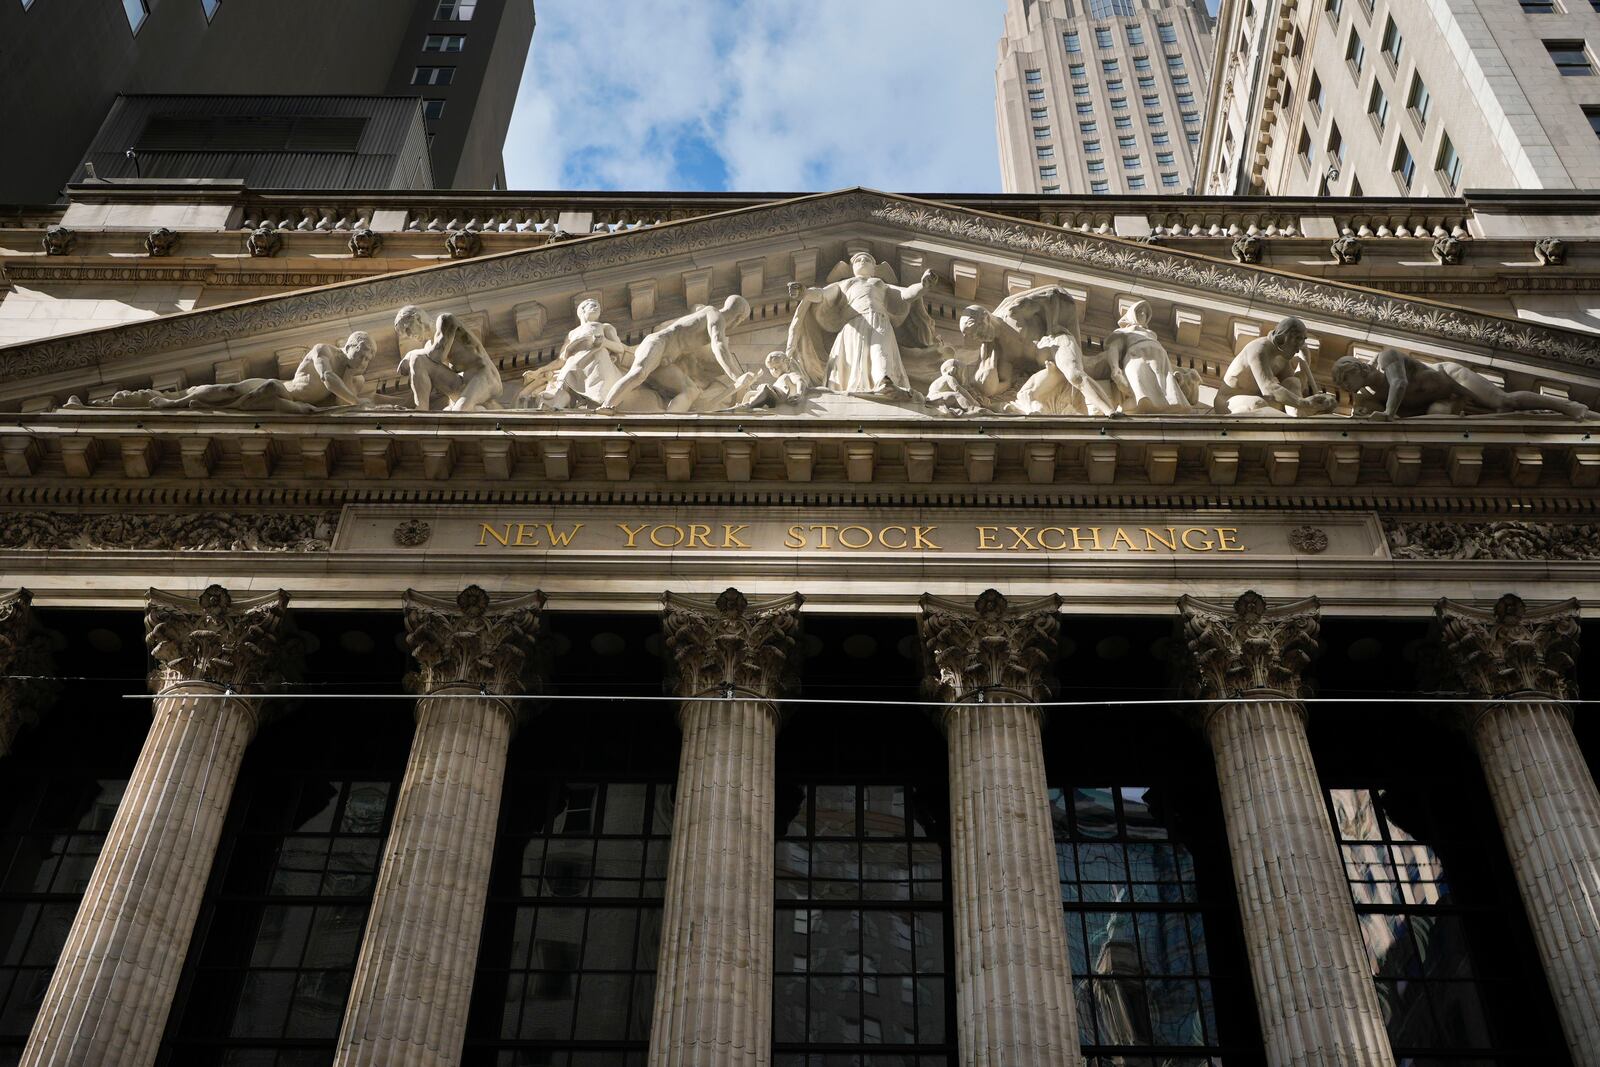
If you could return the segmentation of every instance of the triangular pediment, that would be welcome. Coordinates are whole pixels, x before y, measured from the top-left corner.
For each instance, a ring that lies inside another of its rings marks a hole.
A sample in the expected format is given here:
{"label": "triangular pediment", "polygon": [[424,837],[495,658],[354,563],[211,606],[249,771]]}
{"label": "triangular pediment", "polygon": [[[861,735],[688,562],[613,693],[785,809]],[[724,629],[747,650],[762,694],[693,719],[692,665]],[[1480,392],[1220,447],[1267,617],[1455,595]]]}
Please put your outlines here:
{"label": "triangular pediment", "polygon": [[[1484,369],[1508,388],[1542,388],[1589,401],[1600,386],[1600,339],[1588,334],[1106,236],[1073,232],[931,201],[853,188],[660,225],[558,241],[541,247],[451,262],[0,348],[0,403],[12,408],[176,383],[190,386],[251,376],[284,377],[312,344],[339,344],[354,329],[371,333],[378,351],[367,376],[372,399],[404,407],[410,392],[394,369],[402,353],[393,322],[398,308],[418,304],[431,314],[448,311],[480,337],[506,384],[499,402],[513,408],[524,373],[551,364],[574,325],[579,301],[594,296],[622,342],[630,346],[692,307],[741,293],[752,306],[751,318],[730,332],[745,367],[758,367],[765,352],[785,346],[796,305],[788,285],[822,286],[855,249],[870,250],[902,285],[931,269],[940,279],[923,297],[938,341],[971,365],[976,346],[960,332],[961,311],[972,303],[992,309],[1010,295],[1041,286],[1060,286],[1077,300],[1085,349],[1095,349],[1133,299],[1151,304],[1150,328],[1178,365],[1192,369],[1212,395],[1235,352],[1286,315],[1306,320],[1312,341],[1306,352],[1322,380],[1338,355],[1365,357],[1391,345],[1428,360],[1448,359]],[[925,354],[913,375],[914,392],[924,392],[940,360]],[[858,418],[864,409],[828,402],[805,410]]]}

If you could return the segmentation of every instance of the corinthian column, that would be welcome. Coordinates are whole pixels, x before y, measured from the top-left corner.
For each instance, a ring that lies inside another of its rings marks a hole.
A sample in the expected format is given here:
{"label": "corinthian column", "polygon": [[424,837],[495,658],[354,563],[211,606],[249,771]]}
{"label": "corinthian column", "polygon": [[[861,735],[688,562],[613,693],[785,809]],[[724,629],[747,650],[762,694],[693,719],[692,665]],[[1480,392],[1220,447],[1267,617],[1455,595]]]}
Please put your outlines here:
{"label": "corinthian column", "polygon": [[713,600],[665,594],[664,630],[683,733],[649,1057],[650,1067],[750,1067],[771,1063],[775,834],[774,791],[775,742],[780,718],[774,699],[792,677],[802,598],[797,594],[753,604],[732,588]]}
{"label": "corinthian column", "polygon": [[1203,717],[1215,758],[1242,920],[1269,1064],[1275,1067],[1376,1067],[1395,1063],[1342,863],[1307,739],[1302,672],[1317,644],[1319,607],[1315,598],[1271,607],[1256,593],[1246,593],[1232,606],[1181,598],[1190,690],[1212,701]]}
{"label": "corinthian column", "polygon": [[529,670],[544,597],[540,592],[494,601],[480,587],[470,586],[452,601],[408,591],[403,601],[407,643],[420,670],[409,679],[419,693],[416,731],[384,851],[367,929],[358,959],[335,1061],[339,1067],[446,1067],[460,1063],[486,901],[508,751],[518,713],[501,695],[523,692],[532,681]]}
{"label": "corinthian column", "polygon": [[150,590],[146,610],[147,647],[158,664],[152,723],[65,944],[21,1062],[28,1067],[145,1067],[154,1062],[245,749],[257,729],[261,703],[250,695],[277,680],[281,654],[295,644],[286,624],[287,595],[281,591],[234,601],[226,590],[213,584],[196,599]]}
{"label": "corinthian column", "polygon": [[938,716],[948,743],[959,1059],[970,1067],[1050,1067],[1082,1063],[1041,740],[1045,675],[1057,648],[1059,597],[1049,596],[1012,605],[992,588],[970,605],[925,595],[919,629],[929,674],[924,684],[949,704]]}
{"label": "corinthian column", "polygon": [[0,596],[0,756],[10,754],[20,729],[37,721],[41,707],[53,699],[55,686],[45,679],[53,670],[47,642],[31,608],[31,593],[23,588]]}
{"label": "corinthian column", "polygon": [[1506,702],[1470,705],[1466,721],[1477,750],[1574,1064],[1584,1067],[1600,1066],[1600,795],[1573,733],[1571,708],[1562,701],[1574,695],[1573,670],[1579,652],[1579,613],[1576,599],[1534,610],[1508,594],[1489,611],[1442,599],[1435,608],[1447,660],[1471,697]]}

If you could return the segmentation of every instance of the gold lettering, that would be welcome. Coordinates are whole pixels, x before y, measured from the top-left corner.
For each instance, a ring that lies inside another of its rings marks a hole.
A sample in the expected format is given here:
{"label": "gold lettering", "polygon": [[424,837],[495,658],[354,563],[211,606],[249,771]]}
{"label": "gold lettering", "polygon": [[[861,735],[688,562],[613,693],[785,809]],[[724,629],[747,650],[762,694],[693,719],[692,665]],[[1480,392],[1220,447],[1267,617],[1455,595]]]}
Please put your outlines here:
{"label": "gold lettering", "polygon": [[713,547],[708,540],[710,533],[710,526],[702,524],[690,524],[688,528],[688,547],[693,548],[698,546],[709,549]]}
{"label": "gold lettering", "polygon": [[[853,525],[841,527],[838,532],[840,545],[846,549],[857,550],[868,548],[872,545],[874,538],[872,531],[864,526]],[[856,544],[849,543],[848,536],[853,531],[857,531],[866,539]]]}
{"label": "gold lettering", "polygon": [[977,526],[976,530],[978,534],[979,542],[977,546],[979,550],[998,550],[1001,546],[994,541],[998,528],[994,526]]}
{"label": "gold lettering", "polygon": [[1181,534],[1181,541],[1184,547],[1192,551],[1201,552],[1215,551],[1215,544],[1208,536],[1204,537],[1200,546],[1190,542],[1190,534],[1196,534],[1207,535],[1207,528],[1200,528],[1190,527],[1183,530]]}
{"label": "gold lettering", "polygon": [[489,539],[493,539],[504,547],[509,547],[511,536],[511,524],[506,524],[503,534],[487,523],[480,523],[480,539],[476,547],[486,547]]}
{"label": "gold lettering", "polygon": [[648,526],[648,524],[640,523],[637,528],[630,527],[627,523],[620,522],[616,524],[625,534],[627,538],[626,548],[632,549],[637,547],[636,543],[636,539]]}
{"label": "gold lettering", "polygon": [[[649,536],[652,544],[659,548],[675,548],[683,544],[685,537],[685,532],[683,528],[675,524],[662,524],[652,528]],[[663,530],[671,530],[677,537],[669,543],[663,542],[659,536]]]}
{"label": "gold lettering", "polygon": [[914,549],[919,550],[924,548],[935,551],[941,551],[940,547],[932,541],[932,535],[937,529],[937,525],[924,527],[919,525],[913,527]]}
{"label": "gold lettering", "polygon": [[565,547],[569,545],[585,524],[581,523],[574,523],[569,531],[557,532],[552,523],[543,524],[551,547]]}
{"label": "gold lettering", "polygon": [[[1084,551],[1083,540],[1078,527],[1069,528],[1072,539],[1071,551]],[[1101,551],[1103,547],[1100,538],[1101,527],[1089,528],[1091,536],[1091,548],[1095,551]]]}
{"label": "gold lettering", "polygon": [[1115,551],[1119,544],[1126,544],[1129,550],[1134,551],[1142,551],[1132,540],[1123,528],[1118,527],[1111,543],[1111,549]]}
{"label": "gold lettering", "polygon": [[748,529],[748,524],[723,524],[723,542],[722,547],[726,549],[736,548],[749,549],[751,546],[740,539],[739,534]]}
{"label": "gold lettering", "polygon": [[[905,526],[890,526],[881,528],[878,534],[878,541],[884,548],[894,550],[901,550],[908,547],[909,539],[909,532]],[[896,532],[900,535],[898,544],[890,544],[887,539],[887,535],[892,532]]]}
{"label": "gold lettering", "polygon": [[1177,551],[1178,545],[1178,537],[1174,527],[1166,527],[1168,536],[1164,538],[1149,528],[1142,528],[1146,541],[1146,550],[1155,551],[1154,543],[1160,543],[1171,551]]}
{"label": "gold lettering", "polygon": [[517,523],[517,535],[514,544],[517,547],[539,547],[541,543],[535,538],[529,540],[527,532],[530,528],[529,524]]}
{"label": "gold lettering", "polygon": [[787,535],[783,546],[790,549],[804,549],[807,542],[802,526],[796,525],[788,528]]}
{"label": "gold lettering", "polygon": [[1246,552],[1246,547],[1239,543],[1230,544],[1230,534],[1238,534],[1238,528],[1217,528],[1219,542],[1218,547],[1219,551]]}
{"label": "gold lettering", "polygon": [[829,534],[839,528],[835,525],[829,524],[819,525],[815,524],[810,527],[812,530],[819,531],[821,535],[818,547],[825,550],[832,547],[829,540]]}
{"label": "gold lettering", "polygon": [[[1058,552],[1067,550],[1066,531],[1063,527],[1047,527],[1039,530],[1037,535],[1039,547],[1047,551]],[[1055,534],[1061,539],[1054,545],[1046,543],[1045,538],[1046,534]]]}
{"label": "gold lettering", "polygon": [[1014,539],[1011,549],[1024,548],[1031,550],[1037,550],[1038,546],[1027,538],[1033,531],[1032,527],[1019,528],[1014,526],[1009,526],[1005,528],[1013,535]]}

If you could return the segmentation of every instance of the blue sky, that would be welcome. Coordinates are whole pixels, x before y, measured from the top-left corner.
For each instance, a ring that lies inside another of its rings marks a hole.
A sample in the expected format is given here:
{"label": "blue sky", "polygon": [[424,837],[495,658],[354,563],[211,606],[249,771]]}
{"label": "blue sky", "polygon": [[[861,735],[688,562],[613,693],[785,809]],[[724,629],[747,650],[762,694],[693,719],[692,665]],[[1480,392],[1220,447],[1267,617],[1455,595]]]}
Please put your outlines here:
{"label": "blue sky", "polygon": [[538,24],[505,150],[509,185],[521,189],[812,191],[859,185],[909,192],[998,191],[999,175],[994,133],[994,66],[1005,0],[538,0]]}

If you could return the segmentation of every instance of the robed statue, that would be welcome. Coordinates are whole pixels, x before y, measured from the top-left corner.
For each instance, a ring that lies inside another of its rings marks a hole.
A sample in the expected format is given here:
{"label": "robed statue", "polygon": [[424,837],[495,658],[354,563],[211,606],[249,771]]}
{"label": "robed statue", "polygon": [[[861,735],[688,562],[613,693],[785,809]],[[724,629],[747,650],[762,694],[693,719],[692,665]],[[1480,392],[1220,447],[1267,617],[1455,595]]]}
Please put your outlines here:
{"label": "robed statue", "polygon": [[809,383],[837,393],[909,395],[911,386],[902,355],[909,351],[937,349],[939,344],[934,324],[921,298],[937,277],[928,270],[915,285],[899,286],[891,267],[863,250],[835,268],[825,286],[807,288],[791,282],[789,295],[800,300],[790,327],[786,352]]}

